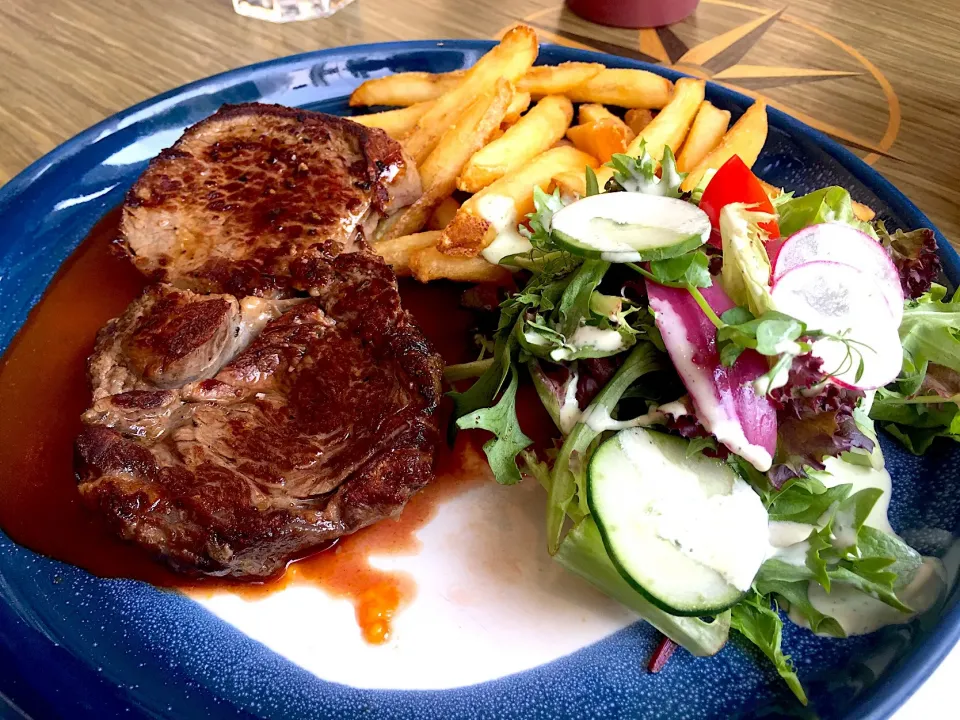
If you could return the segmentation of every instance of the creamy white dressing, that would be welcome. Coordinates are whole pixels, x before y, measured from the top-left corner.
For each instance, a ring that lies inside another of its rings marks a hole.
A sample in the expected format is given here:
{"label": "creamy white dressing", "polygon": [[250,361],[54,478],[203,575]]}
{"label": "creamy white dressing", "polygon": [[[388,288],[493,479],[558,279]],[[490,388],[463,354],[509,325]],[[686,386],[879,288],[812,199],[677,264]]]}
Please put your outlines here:
{"label": "creamy white dressing", "polygon": [[477,213],[497,231],[497,235],[493,242],[480,253],[489,263],[499,264],[502,259],[510,255],[529,252],[532,248],[529,240],[521,235],[518,230],[518,220],[516,206],[512,198],[504,195],[487,194],[477,200]]}
{"label": "creamy white dressing", "polygon": [[624,453],[635,467],[641,467],[653,477],[669,478],[670,482],[654,484],[657,493],[649,505],[656,511],[649,516],[656,535],[669,543],[689,559],[713,570],[727,582],[740,590],[748,590],[765,556],[767,536],[767,514],[760,499],[750,486],[737,476],[729,486],[711,492],[705,490],[694,466],[672,464],[662,453],[649,453],[646,434],[625,433],[619,436]]}
{"label": "creamy white dressing", "polygon": [[600,406],[596,406],[584,412],[582,420],[591,430],[598,433],[610,430],[621,430],[636,427],[643,427],[664,422],[665,416],[661,411],[655,410],[632,419],[619,421],[612,418],[608,408]]}
{"label": "creamy white dressing", "polygon": [[558,361],[568,360],[579,350],[585,348],[591,348],[604,353],[614,353],[625,348],[623,338],[617,330],[611,329],[604,329],[587,325],[581,325],[568,340],[565,346],[551,351],[550,355],[553,360]]}
{"label": "creamy white dressing", "polygon": [[564,394],[558,412],[558,418],[561,432],[565,435],[569,434],[573,428],[581,419],[582,415],[576,395],[578,384],[578,373],[572,370],[566,382]]}
{"label": "creamy white dressing", "polygon": [[[898,591],[897,596],[906,605],[912,609],[914,613],[903,613],[849,585],[833,584],[829,594],[817,583],[811,581],[807,596],[814,608],[836,620],[848,635],[868,634],[886,626],[906,623],[931,608],[945,587],[946,573],[939,559],[926,557],[908,586]],[[794,610],[788,615],[797,624],[806,625],[804,619]]]}
{"label": "creamy white dressing", "polygon": [[689,371],[684,373],[684,383],[696,405],[697,417],[706,429],[731,451],[748,461],[760,472],[767,472],[772,465],[772,455],[763,447],[752,443],[747,439],[740,423],[736,418],[731,418],[714,393],[712,377],[693,361],[697,351],[686,337],[683,320],[666,304],[657,311],[662,334],[679,333],[678,339],[674,346],[679,361],[675,365],[683,364]]}
{"label": "creamy white dressing", "polygon": [[[867,634],[889,625],[905,623],[931,608],[947,585],[943,563],[936,559],[927,557],[909,584],[897,592],[898,598],[915,612],[903,613],[849,585],[834,583],[829,594],[815,580],[808,583],[808,597],[814,608],[836,620],[848,635]],[[892,485],[889,473],[883,468],[857,464],[834,458],[825,458],[825,472],[810,473],[828,487],[844,484],[852,485],[850,495],[867,488],[879,488],[883,493],[865,521],[866,525],[895,536],[887,516]],[[785,522],[771,522],[768,556],[794,565],[805,565],[809,544],[806,539],[812,530],[824,525],[830,513],[826,513],[816,526]],[[856,543],[856,534],[850,526],[851,519],[837,515],[834,520],[833,544],[840,549]],[[791,620],[798,625],[810,627],[801,613],[793,608],[789,614]]]}

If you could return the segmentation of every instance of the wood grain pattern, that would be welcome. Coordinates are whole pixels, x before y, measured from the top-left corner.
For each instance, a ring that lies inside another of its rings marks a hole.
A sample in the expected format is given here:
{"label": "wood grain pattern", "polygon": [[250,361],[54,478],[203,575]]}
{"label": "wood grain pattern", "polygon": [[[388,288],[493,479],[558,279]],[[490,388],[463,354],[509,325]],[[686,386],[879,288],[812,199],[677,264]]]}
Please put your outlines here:
{"label": "wood grain pattern", "polygon": [[[879,156],[873,165],[918,204],[955,244],[960,240],[960,206],[955,200],[960,184],[960,144],[955,141],[960,105],[960,18],[953,3],[877,0],[867,3],[825,3],[818,0],[704,0],[695,15],[660,35],[591,25],[564,10],[559,0],[473,0],[469,3],[446,0],[359,0],[329,19],[280,26],[235,15],[228,0],[44,0],[8,0],[0,8],[0,182],[6,182],[29,163],[83,129],[113,113],[176,86],[231,68],[299,52],[362,42],[445,37],[492,37],[518,19],[531,19],[545,30],[544,39],[581,38],[597,47],[607,44],[630,56],[653,55],[665,61],[704,60],[701,72],[725,75],[724,82],[743,85],[773,100],[793,107],[851,137],[864,139],[870,148],[895,135],[888,157]],[[896,108],[857,59],[826,38],[827,34],[860,52],[891,83]],[[712,56],[703,48],[727,32],[729,37],[748,35],[750,41]],[[781,69],[782,81],[757,80],[758,66]],[[891,131],[890,114],[899,113],[900,127]],[[763,31],[737,31],[748,24]],[[771,23],[762,20],[783,10]]]}

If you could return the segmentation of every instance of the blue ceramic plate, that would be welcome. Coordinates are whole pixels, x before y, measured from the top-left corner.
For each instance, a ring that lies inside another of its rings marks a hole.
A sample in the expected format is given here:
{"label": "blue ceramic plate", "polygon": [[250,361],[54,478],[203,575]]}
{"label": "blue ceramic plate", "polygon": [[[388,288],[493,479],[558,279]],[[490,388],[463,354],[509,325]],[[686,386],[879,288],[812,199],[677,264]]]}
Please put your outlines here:
{"label": "blue ceramic plate", "polygon": [[[650,628],[635,623],[550,662],[487,682],[442,690],[361,689],[322,680],[234,628],[190,599],[131,581],[106,581],[30,552],[0,535],[0,696],[12,716],[18,709],[32,717],[96,718],[121,717],[518,717],[699,717],[810,715],[833,718],[883,718],[901,704],[933,670],[960,636],[958,593],[952,587],[944,604],[924,618],[871,635],[842,641],[821,639],[788,624],[784,640],[813,701],[802,713],[768,666],[734,640],[714,659],[698,660],[680,653],[661,674],[651,676],[640,669],[655,640]],[[443,72],[470,66],[492,43],[479,41],[420,42],[358,46],[304,54],[233,71],[180,88],[120,113],[78,135],[29,167],[0,191],[0,349],[7,346],[59,266],[105,212],[116,205],[152,156],[175,141],[184,129],[227,103],[262,101],[350,115],[346,97],[363,79],[412,70]],[[754,170],[771,183],[804,192],[831,184],[842,185],[894,227],[931,226],[923,214],[888,182],[843,147],[780,112],[770,110],[770,136]],[[887,441],[882,443],[895,481],[890,517],[897,531],[924,553],[941,556],[950,548],[960,522],[959,449],[945,442],[919,460]],[[616,67],[642,67],[674,78],[676,73],[622,58],[546,45],[538,62],[599,61]],[[751,102],[735,92],[710,85],[707,98],[737,115]],[[938,233],[946,273],[955,284],[960,277],[960,259]],[[470,661],[454,655],[450,664]]]}

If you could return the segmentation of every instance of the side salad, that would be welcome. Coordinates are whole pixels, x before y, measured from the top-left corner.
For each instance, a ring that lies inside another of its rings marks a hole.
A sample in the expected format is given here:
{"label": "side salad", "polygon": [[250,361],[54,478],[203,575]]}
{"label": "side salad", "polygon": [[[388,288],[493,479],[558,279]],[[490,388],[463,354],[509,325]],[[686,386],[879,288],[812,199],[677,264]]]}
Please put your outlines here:
{"label": "side salad", "polygon": [[[803,704],[807,698],[781,642],[782,612],[817,633],[841,637],[908,620],[936,602],[944,581],[939,561],[922,557],[893,532],[886,518],[890,481],[876,435],[878,425],[921,454],[940,437],[960,440],[960,299],[935,282],[941,272],[932,230],[896,231],[857,219],[848,191],[832,186],[796,198],[791,192],[772,197],[737,155],[686,194],[670,147],[659,162],[642,148],[639,157],[613,156],[613,177],[602,189],[588,167],[583,198],[535,191],[535,211],[519,229],[525,248],[502,259],[523,285],[501,304],[498,325],[479,361],[447,369],[450,379],[477,378],[454,393],[456,427],[493,433],[483,448],[498,483],[509,485],[531,477],[545,488],[547,550],[558,562],[646,619],[665,636],[649,666],[657,671],[678,645],[701,657],[718,653],[733,630],[760,649]],[[528,376],[560,433],[554,447],[535,449],[516,418],[517,385]]]}

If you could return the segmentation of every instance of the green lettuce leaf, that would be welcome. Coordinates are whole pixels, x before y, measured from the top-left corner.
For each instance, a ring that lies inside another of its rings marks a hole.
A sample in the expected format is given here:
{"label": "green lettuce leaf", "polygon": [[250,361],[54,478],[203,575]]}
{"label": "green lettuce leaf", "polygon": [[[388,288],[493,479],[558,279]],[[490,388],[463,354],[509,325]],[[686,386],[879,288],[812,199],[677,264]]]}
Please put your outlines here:
{"label": "green lettuce leaf", "polygon": [[774,594],[788,603],[791,610],[799,613],[806,619],[813,632],[841,638],[847,636],[841,625],[833,618],[817,610],[809,600],[809,581],[806,569],[772,558],[763,564],[754,582],[755,589],[762,595]]}
{"label": "green lettuce leaf", "polygon": [[516,460],[519,453],[531,445],[533,441],[523,433],[516,415],[516,395],[518,383],[518,375],[516,367],[510,366],[510,381],[497,404],[473,412],[457,419],[456,424],[459,429],[482,429],[492,432],[495,437],[487,441],[483,446],[488,462],[497,482],[502,485],[512,485],[520,482],[522,478]]}
{"label": "green lettuce leaf", "polygon": [[852,484],[842,484],[829,488],[818,480],[805,476],[798,479],[775,495],[767,510],[770,521],[787,521],[814,525],[835,503],[838,504],[847,498],[852,488]]}
{"label": "green lettuce leaf", "polygon": [[684,283],[693,287],[711,287],[712,279],[709,270],[710,261],[704,252],[698,250],[673,258],[651,261],[649,270],[660,283]]}
{"label": "green lettuce leaf", "polygon": [[783,623],[777,612],[772,609],[769,598],[754,592],[732,608],[731,627],[760,649],[773,664],[779,674],[802,704],[806,705],[808,700],[793,666],[790,656],[784,654],[781,647]]}
{"label": "green lettuce leaf", "polygon": [[960,373],[960,292],[954,294],[950,300],[946,300],[947,288],[934,284],[930,290],[915,301],[906,302],[899,332],[905,355],[911,359],[914,366],[920,366],[925,362],[940,365]]}
{"label": "green lettuce leaf", "polygon": [[782,237],[787,237],[808,226],[828,222],[840,222],[845,223],[865,232],[876,238],[876,233],[870,224],[858,220],[853,211],[852,200],[848,191],[838,186],[829,186],[803,196],[785,199],[779,198],[774,202],[779,218],[779,228]]}
{"label": "green lettuce leaf", "polygon": [[721,274],[723,288],[736,305],[748,308],[757,317],[774,308],[770,292],[771,264],[764,246],[765,235],[758,224],[771,216],[749,210],[745,205],[737,203],[725,206],[720,215],[720,228],[722,241],[723,263]]}

